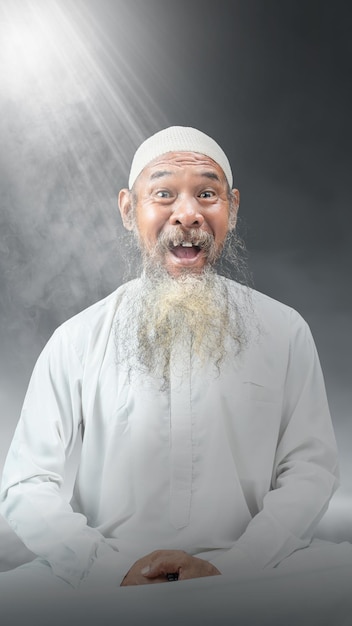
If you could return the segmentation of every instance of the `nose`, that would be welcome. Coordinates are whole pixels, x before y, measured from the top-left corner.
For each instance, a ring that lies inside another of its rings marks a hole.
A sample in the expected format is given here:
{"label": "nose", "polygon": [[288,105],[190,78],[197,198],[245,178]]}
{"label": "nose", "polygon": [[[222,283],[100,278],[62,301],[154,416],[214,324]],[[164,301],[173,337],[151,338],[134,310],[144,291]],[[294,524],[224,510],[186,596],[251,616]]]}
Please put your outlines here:
{"label": "nose", "polygon": [[180,199],[176,206],[174,206],[173,211],[170,217],[170,223],[173,225],[178,225],[182,226],[186,228],[197,228],[201,227],[204,222],[204,218],[200,210],[196,198],[188,198],[186,199]]}

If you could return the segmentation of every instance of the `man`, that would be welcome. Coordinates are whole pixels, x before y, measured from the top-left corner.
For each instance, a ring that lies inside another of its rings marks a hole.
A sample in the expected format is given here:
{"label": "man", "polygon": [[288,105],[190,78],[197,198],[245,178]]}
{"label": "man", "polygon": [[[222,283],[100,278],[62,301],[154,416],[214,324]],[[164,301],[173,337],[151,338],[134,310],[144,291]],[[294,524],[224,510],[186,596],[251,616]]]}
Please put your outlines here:
{"label": "man", "polygon": [[[62,325],[47,344],[36,365],[4,471],[1,498],[1,511],[29,549],[39,556],[35,563],[75,587],[108,579],[115,587],[221,575],[241,575],[245,570],[274,567],[308,544],[337,484],[337,452],[318,358],[308,326],[295,311],[265,296],[217,274],[213,268],[224,252],[236,256],[229,243],[235,230],[240,192],[232,187],[232,172],[226,155],[214,140],[193,128],[171,127],[153,135],[138,148],[132,164],[128,188],[119,193],[119,206],[124,226],[136,236],[143,258],[143,275]],[[80,431],[82,438],[81,457],[71,505],[60,494],[66,460]]]}

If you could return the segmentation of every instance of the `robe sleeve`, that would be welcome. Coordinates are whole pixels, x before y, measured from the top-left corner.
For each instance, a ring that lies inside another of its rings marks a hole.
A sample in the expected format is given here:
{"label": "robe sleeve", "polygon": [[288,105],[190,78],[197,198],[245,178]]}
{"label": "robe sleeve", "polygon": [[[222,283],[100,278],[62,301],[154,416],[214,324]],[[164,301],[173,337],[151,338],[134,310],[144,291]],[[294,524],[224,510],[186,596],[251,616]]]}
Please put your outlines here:
{"label": "robe sleeve", "polygon": [[295,551],[309,545],[317,525],[327,508],[330,499],[338,484],[338,462],[336,443],[331,421],[322,372],[314,342],[308,326],[296,312],[292,311],[291,315],[289,355],[283,393],[281,425],[274,462],[271,488],[264,498],[261,509],[251,520],[243,534],[230,549],[221,553],[211,561],[225,575],[243,569],[274,567]]}
{"label": "robe sleeve", "polygon": [[0,511],[16,533],[32,552],[49,563],[54,573],[74,587],[78,587],[82,581],[98,582],[99,576],[109,576],[119,584],[131,565],[130,559],[121,555],[115,545],[111,546],[101,533],[88,525],[86,517],[74,511],[61,492],[64,477],[66,460],[73,448],[82,422],[81,384],[83,366],[75,350],[64,333],[59,328],[41,353],[33,372],[25,399],[21,416],[4,467],[0,498]]}

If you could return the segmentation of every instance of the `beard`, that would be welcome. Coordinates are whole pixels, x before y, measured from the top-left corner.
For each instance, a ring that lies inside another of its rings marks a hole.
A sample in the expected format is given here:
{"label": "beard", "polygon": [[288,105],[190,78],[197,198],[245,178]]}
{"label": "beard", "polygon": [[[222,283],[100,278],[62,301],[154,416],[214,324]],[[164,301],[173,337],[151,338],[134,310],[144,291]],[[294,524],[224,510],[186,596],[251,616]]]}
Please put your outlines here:
{"label": "beard", "polygon": [[176,277],[172,277],[163,266],[162,258],[172,245],[176,245],[185,239],[185,234],[181,229],[161,236],[152,251],[142,250],[143,260],[143,273],[140,279],[130,284],[126,294],[123,309],[116,319],[115,332],[118,364],[127,365],[130,378],[135,373],[149,375],[162,381],[162,386],[167,386],[170,378],[170,359],[191,353],[193,362],[197,361],[200,365],[211,364],[218,374],[227,354],[238,354],[247,344],[249,335],[250,291],[243,287],[236,290],[229,288],[229,282],[215,272],[214,265],[220,254],[211,235],[197,231],[188,234],[187,239],[200,246],[208,261],[201,273],[196,274],[186,269]]}

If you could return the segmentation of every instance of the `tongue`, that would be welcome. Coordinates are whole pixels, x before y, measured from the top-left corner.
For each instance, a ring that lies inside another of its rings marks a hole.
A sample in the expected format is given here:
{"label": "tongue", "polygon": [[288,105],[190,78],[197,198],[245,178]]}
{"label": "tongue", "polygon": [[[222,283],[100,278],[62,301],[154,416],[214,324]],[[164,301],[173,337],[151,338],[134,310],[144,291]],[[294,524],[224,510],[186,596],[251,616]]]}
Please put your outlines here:
{"label": "tongue", "polygon": [[189,247],[185,247],[181,245],[177,246],[172,249],[173,254],[179,258],[183,258],[192,259],[196,257],[199,251],[199,248],[195,246]]}

